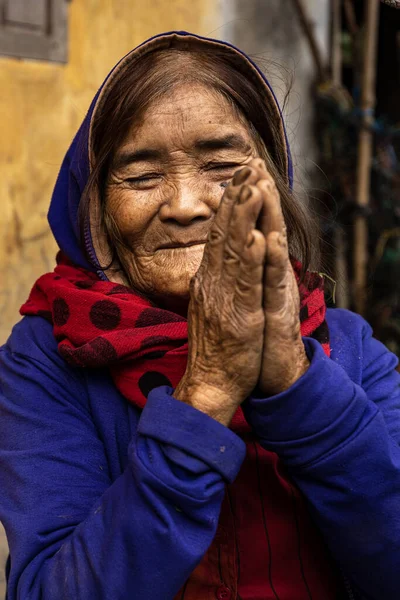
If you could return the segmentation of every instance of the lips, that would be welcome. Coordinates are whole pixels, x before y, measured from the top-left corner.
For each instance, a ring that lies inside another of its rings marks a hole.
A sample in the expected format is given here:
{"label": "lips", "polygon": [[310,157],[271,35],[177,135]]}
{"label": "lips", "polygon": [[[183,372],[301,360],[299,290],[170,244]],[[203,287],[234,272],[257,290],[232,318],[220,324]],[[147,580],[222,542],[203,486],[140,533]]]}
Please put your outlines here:
{"label": "lips", "polygon": [[165,244],[159,246],[158,250],[163,249],[168,249],[185,248],[206,243],[206,240],[193,240],[195,241],[185,242],[172,242]]}

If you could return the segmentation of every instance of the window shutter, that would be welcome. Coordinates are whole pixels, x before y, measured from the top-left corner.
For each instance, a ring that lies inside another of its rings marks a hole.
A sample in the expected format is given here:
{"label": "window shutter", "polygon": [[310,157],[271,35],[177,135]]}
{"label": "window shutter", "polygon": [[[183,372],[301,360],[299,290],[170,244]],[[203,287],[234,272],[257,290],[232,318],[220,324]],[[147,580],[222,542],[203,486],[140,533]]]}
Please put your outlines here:
{"label": "window shutter", "polygon": [[67,0],[0,0],[0,54],[17,57],[38,59],[51,61],[66,62],[67,58]]}
{"label": "window shutter", "polygon": [[47,2],[44,0],[36,0],[28,2],[25,0],[7,0],[5,7],[5,20],[8,24],[29,29],[44,30],[46,25],[46,13],[48,9]]}

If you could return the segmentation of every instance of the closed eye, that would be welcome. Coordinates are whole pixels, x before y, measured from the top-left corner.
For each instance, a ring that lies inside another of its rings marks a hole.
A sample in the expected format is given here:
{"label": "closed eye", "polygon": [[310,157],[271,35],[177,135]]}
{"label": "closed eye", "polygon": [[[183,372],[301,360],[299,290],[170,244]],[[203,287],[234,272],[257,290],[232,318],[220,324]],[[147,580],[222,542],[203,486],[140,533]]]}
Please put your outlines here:
{"label": "closed eye", "polygon": [[210,163],[207,165],[207,169],[218,170],[231,170],[239,168],[241,165],[237,163]]}
{"label": "closed eye", "polygon": [[124,180],[124,182],[134,189],[151,189],[159,184],[163,176],[159,173],[147,173],[141,176],[133,177],[129,177]]}
{"label": "closed eye", "polygon": [[142,175],[142,176],[126,178],[125,181],[130,182],[136,183],[137,182],[143,182],[151,180],[160,177],[160,174],[156,173],[149,173],[151,174]]}

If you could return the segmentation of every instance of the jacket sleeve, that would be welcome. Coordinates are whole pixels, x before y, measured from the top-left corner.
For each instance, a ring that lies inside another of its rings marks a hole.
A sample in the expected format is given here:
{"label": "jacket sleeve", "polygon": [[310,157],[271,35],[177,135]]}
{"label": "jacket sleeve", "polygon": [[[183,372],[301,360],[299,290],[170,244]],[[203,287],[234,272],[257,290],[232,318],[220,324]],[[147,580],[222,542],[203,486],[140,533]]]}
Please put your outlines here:
{"label": "jacket sleeve", "polygon": [[139,421],[138,429],[130,444],[128,465],[120,477],[110,481],[104,448],[87,406],[85,385],[71,370],[13,353],[4,348],[0,357],[0,517],[5,527],[10,547],[11,567],[7,596],[9,600],[124,600],[130,598],[158,600],[172,599],[205,553],[215,535],[225,483],[234,479],[244,458],[245,446],[238,436],[206,415],[174,399],[169,388],[156,388],[150,395]]}
{"label": "jacket sleeve", "polygon": [[313,517],[333,555],[355,587],[369,600],[398,600],[400,595],[400,375],[395,370],[397,359],[379,342],[372,338],[371,328],[363,321],[363,358],[363,362],[362,385],[355,384],[342,366],[327,358],[318,342],[312,339],[304,339],[311,365],[308,371],[292,388],[281,394],[267,399],[250,398],[245,409],[246,416],[258,435],[261,445],[277,453],[286,464],[294,480],[308,500]]}

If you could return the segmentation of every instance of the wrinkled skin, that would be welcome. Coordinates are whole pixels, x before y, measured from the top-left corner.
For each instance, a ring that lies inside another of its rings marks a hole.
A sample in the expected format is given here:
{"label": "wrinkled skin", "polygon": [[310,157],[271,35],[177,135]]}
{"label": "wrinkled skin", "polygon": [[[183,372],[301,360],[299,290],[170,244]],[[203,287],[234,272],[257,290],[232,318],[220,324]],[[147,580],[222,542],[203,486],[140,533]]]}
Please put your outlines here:
{"label": "wrinkled skin", "polygon": [[[235,171],[249,162],[256,152],[254,143],[245,124],[240,122],[228,102],[204,88],[191,85],[178,87],[168,96],[150,106],[140,122],[135,121],[124,142],[115,155],[114,165],[109,182],[107,206],[125,243],[117,248],[118,254],[132,285],[144,294],[155,298],[158,303],[176,308],[177,301],[184,301],[187,310],[190,281],[200,266],[209,230],[217,212],[226,183],[230,181]],[[233,143],[229,146],[212,149],[199,146],[200,142],[222,139],[233,134],[242,138],[242,143]],[[129,159],[130,153],[150,149],[161,155],[133,161]],[[204,242],[185,248],[159,248],[166,244],[176,245],[195,241]],[[119,166],[124,156],[128,157],[125,165]]]}
{"label": "wrinkled skin", "polygon": [[107,190],[107,211],[122,238],[116,241],[118,256],[132,286],[167,308],[188,312],[189,355],[186,373],[175,391],[175,397],[210,415],[225,425],[229,424],[236,409],[257,385],[265,395],[276,394],[290,387],[309,367],[300,332],[298,288],[289,259],[285,227],[278,191],[262,160],[257,155],[255,142],[246,123],[225,99],[201,86],[182,85],[161,100],[151,105],[140,122],[135,122],[115,156]]}

